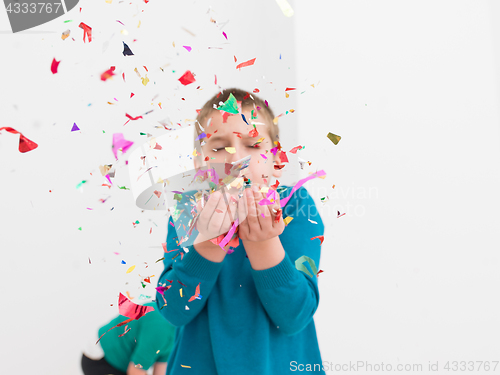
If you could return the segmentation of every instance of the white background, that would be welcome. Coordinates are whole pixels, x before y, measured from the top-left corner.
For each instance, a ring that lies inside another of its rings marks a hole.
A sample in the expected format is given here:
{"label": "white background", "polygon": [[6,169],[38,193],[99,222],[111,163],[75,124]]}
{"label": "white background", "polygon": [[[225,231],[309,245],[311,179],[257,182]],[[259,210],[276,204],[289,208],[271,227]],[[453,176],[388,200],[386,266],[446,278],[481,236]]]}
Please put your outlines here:
{"label": "white background", "polygon": [[[162,244],[166,234],[166,212],[142,211],[134,206],[133,193],[116,186],[131,186],[124,155],[116,162],[111,151],[112,134],[120,132],[135,143],[130,152],[148,139],[139,132],[161,136],[168,132],[157,122],[165,119],[188,127],[205,101],[218,91],[213,74],[221,87],[259,88],[277,115],[293,108],[296,112],[280,118],[281,141],[286,151],[299,144],[307,146],[297,154],[313,164],[301,171],[293,158],[283,182],[290,183],[322,168],[328,176],[305,184],[321,211],[326,230],[319,276],[321,302],[315,318],[323,360],[336,364],[364,361],[374,364],[422,364],[425,374],[429,361],[443,367],[447,361],[500,361],[498,292],[500,283],[499,240],[499,111],[500,5],[492,1],[290,1],[296,13],[287,19],[274,1],[256,1],[122,2],[82,1],[66,16],[17,35],[11,33],[6,13],[0,12],[1,89],[0,100],[1,126],[12,126],[40,145],[36,150],[21,155],[18,150],[18,136],[0,132],[0,230],[2,305],[0,324],[2,373],[78,374],[81,350],[97,328],[117,313],[117,294],[128,291],[137,303],[141,294],[154,296],[154,284],[142,289],[140,278],[161,273]],[[117,170],[112,189],[105,188],[97,166],[115,163]],[[196,82],[184,88],[177,80],[188,68],[196,74]],[[93,27],[93,42],[84,43],[80,21]],[[98,77],[113,64],[118,74],[104,83]],[[255,65],[236,71],[235,64],[257,57]],[[343,136],[337,146],[325,137],[328,131]],[[141,120],[126,122],[125,112],[135,117],[155,108]],[[136,56],[122,56],[122,40],[127,43]],[[61,62],[55,76],[49,68],[53,58]],[[151,80],[145,87],[133,69]],[[70,28],[71,37],[63,41],[59,35]],[[297,87],[286,98],[284,88]],[[75,121],[82,131],[70,132]],[[124,273],[132,264],[137,266],[131,274]],[[83,180],[88,180],[79,191],[75,187]]]}

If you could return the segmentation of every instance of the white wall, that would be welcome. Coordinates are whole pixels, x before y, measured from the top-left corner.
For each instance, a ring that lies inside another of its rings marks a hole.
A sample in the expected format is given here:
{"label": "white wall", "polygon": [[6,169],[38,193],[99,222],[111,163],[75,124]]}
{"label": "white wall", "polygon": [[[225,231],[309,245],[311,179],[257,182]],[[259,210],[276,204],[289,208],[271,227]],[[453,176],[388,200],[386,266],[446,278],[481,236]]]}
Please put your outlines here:
{"label": "white wall", "polygon": [[[321,206],[326,229],[320,276],[321,304],[315,317],[323,359],[338,365],[358,360],[378,364],[423,364],[456,360],[498,361],[499,306],[497,300],[499,280],[498,239],[499,184],[498,73],[498,7],[492,2],[307,1],[291,2],[296,14],[291,18],[284,17],[275,2],[261,0],[252,2],[132,2],[140,7],[115,0],[111,3],[83,1],[67,16],[18,35],[0,33],[1,71],[0,105],[3,125],[14,127],[39,144],[39,149],[22,155],[17,150],[17,137],[2,132],[0,138],[0,231],[2,300],[1,341],[2,373],[78,374],[80,351],[86,336],[116,313],[117,293],[129,291],[137,302],[141,293],[152,295],[154,285],[142,290],[140,276],[158,275],[166,224],[164,213],[142,211],[133,206],[132,191],[103,187],[98,165],[115,163],[111,148],[112,133],[121,132],[137,146],[147,139],[138,133],[165,134],[156,121],[167,118],[187,126],[198,108],[215,92],[214,73],[222,87],[259,88],[277,115],[293,107],[296,112],[279,120],[285,149],[301,144],[307,146],[297,154],[313,164],[303,170],[291,168],[288,182],[321,168],[329,174],[306,185]],[[182,87],[175,80],[188,68],[195,72],[202,91]],[[124,155],[118,162],[114,185],[130,186]],[[125,85],[120,75],[102,83],[97,76],[112,65],[127,75]],[[82,43],[81,20],[94,28],[94,41]],[[233,55],[241,62],[257,57],[255,66],[236,72]],[[126,124],[125,112],[135,116],[156,108],[142,120]],[[149,84],[144,87],[132,69],[137,66],[143,78],[148,67]],[[57,75],[49,73],[52,57],[62,61]],[[336,147],[325,136],[330,131],[343,137]],[[137,56],[121,56],[123,39]],[[9,30],[7,16],[0,11],[0,30]],[[229,42],[210,20],[210,16],[222,23]],[[60,40],[60,33],[68,28],[75,40]],[[284,87],[297,87],[286,100]],[[70,133],[74,121],[83,131]],[[135,263],[136,269],[127,276],[124,270]],[[75,186],[86,179],[82,193]],[[331,199],[323,205],[318,200],[327,195]],[[337,209],[347,214],[336,219]],[[189,53],[181,45],[194,47]],[[102,205],[98,198],[110,198]]]}
{"label": "white wall", "polygon": [[[165,241],[167,219],[164,212],[141,212],[134,204],[132,192],[116,188],[130,185],[125,155],[116,163],[111,150],[112,134],[120,132],[135,143],[130,152],[147,140],[139,132],[150,133],[158,137],[167,133],[156,121],[168,119],[187,127],[196,116],[195,110],[219,90],[214,75],[222,88],[235,86],[250,90],[257,88],[277,115],[295,107],[295,96],[285,100],[284,88],[295,86],[293,19],[284,17],[276,3],[261,0],[243,4],[229,1],[148,2],[140,1],[107,3],[85,0],[66,16],[31,30],[13,35],[3,31],[10,30],[6,13],[0,11],[1,90],[0,99],[2,126],[12,126],[40,145],[38,149],[22,155],[17,151],[18,137],[2,131],[0,138],[0,245],[2,257],[1,283],[2,287],[1,343],[2,373],[79,374],[81,351],[86,338],[117,313],[118,293],[128,291],[138,302],[141,294],[154,296],[154,285],[142,289],[140,276],[157,275],[151,279],[155,285],[162,268],[154,262],[164,255],[160,244]],[[280,118],[284,142],[293,144],[297,124],[293,114]],[[99,174],[98,166],[114,163],[117,169],[114,188],[101,187],[107,180]],[[197,82],[184,88],[177,80],[188,68],[195,73]],[[85,44],[79,22],[84,22],[93,28],[93,41]],[[98,76],[115,64],[117,75],[103,83]],[[235,55],[238,63],[257,58],[254,66],[236,70]],[[125,112],[135,117],[153,109],[143,120],[126,122]],[[58,74],[49,72],[53,57],[61,61]],[[151,80],[145,87],[134,71],[134,66]],[[123,56],[122,40],[128,44],[135,56]],[[69,27],[72,36],[64,41],[59,36]],[[87,180],[81,192],[75,188],[82,180]],[[82,132],[70,132],[75,121]],[[131,274],[124,273],[132,264],[137,266]],[[189,53],[182,45],[192,46]],[[125,28],[129,35],[119,34]],[[120,75],[125,72],[125,83]],[[141,222],[134,228],[132,222]],[[108,198],[104,204],[98,200]]]}
{"label": "white wall", "polygon": [[[330,199],[323,212],[348,212],[341,218],[325,214],[328,229],[323,248],[320,280],[321,302],[316,316],[323,359],[334,364],[364,361],[374,364],[422,364],[425,374],[429,363],[439,361],[441,374],[446,361],[498,361],[500,328],[498,295],[500,283],[499,242],[499,117],[498,70],[499,62],[498,3],[479,1],[327,1],[312,1],[295,3],[296,18],[298,85],[322,82],[315,89],[298,97],[299,140],[308,146],[301,153],[314,163],[311,167],[328,171],[327,180],[315,183],[317,197],[328,195]],[[343,137],[336,147],[325,137],[330,131]]]}

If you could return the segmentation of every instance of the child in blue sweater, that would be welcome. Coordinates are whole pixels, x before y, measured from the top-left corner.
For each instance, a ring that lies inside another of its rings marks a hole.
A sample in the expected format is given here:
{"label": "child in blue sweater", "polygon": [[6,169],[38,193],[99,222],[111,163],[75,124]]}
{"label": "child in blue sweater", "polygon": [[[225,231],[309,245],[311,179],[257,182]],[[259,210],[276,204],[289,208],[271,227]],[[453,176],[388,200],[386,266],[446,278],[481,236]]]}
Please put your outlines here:
{"label": "child in blue sweater", "polygon": [[[319,268],[321,247],[320,240],[310,238],[324,235],[324,226],[313,199],[304,187],[300,187],[291,196],[279,215],[280,201],[290,196],[291,187],[271,185],[270,177],[281,177],[282,160],[279,152],[270,152],[277,144],[278,126],[273,123],[274,114],[264,101],[244,91],[233,88],[215,96],[205,104],[198,115],[197,136],[205,131],[202,154],[194,163],[198,169],[203,160],[218,163],[231,163],[251,154],[251,160],[246,176],[250,176],[251,188],[246,189],[236,204],[224,199],[220,191],[211,194],[196,222],[197,238],[192,245],[183,245],[176,231],[182,220],[169,219],[164,268],[159,280],[156,302],[159,313],[176,327],[175,345],[169,360],[167,375],[188,374],[250,374],[269,375],[294,373],[301,369],[324,374],[313,317],[319,302],[317,275],[311,272],[312,277],[296,268],[295,261],[304,255],[312,259]],[[229,244],[222,248],[210,240],[228,232],[235,217],[243,219],[238,228],[239,245],[230,253]],[[220,103],[231,99],[230,93],[238,102],[238,115],[217,109]],[[270,205],[259,205],[259,201],[267,197],[266,188],[277,190],[275,202]],[[294,218],[286,226],[283,220],[287,217]],[[184,194],[180,205],[190,199]]]}

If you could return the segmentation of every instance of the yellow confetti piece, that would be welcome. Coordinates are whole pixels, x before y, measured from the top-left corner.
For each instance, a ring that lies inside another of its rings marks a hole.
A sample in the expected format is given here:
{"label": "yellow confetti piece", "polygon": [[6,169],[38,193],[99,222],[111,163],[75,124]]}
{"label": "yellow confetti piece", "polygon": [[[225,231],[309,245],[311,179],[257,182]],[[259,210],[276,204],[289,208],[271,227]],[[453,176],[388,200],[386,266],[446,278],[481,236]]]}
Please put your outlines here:
{"label": "yellow confetti piece", "polygon": [[225,149],[228,153],[233,154],[236,152],[235,147],[225,147]]}
{"label": "yellow confetti piece", "polygon": [[106,3],[111,4],[112,2],[112,0],[105,0]]}
{"label": "yellow confetti piece", "polygon": [[334,133],[329,132],[327,135],[328,138],[336,145],[338,144],[341,138],[341,136],[333,134]]}
{"label": "yellow confetti piece", "polygon": [[293,220],[293,219],[294,218],[289,216],[284,219],[283,220],[286,226],[287,225]]}
{"label": "yellow confetti piece", "polygon": [[183,296],[182,292],[182,288],[179,289],[180,293],[180,297],[182,298]]}
{"label": "yellow confetti piece", "polygon": [[142,82],[145,87],[149,81],[149,78],[147,77],[147,73],[145,77],[146,78],[142,78]]}
{"label": "yellow confetti piece", "polygon": [[135,269],[136,266],[134,265],[130,267],[126,272],[127,274],[131,272]]}
{"label": "yellow confetti piece", "polygon": [[260,190],[259,192],[262,193],[267,193],[269,189],[269,187],[265,186],[263,186]]}
{"label": "yellow confetti piece", "polygon": [[197,156],[202,154],[198,154],[195,148],[192,154],[192,156]]}
{"label": "yellow confetti piece", "polygon": [[138,29],[141,25],[141,21],[140,19],[137,27]]}
{"label": "yellow confetti piece", "polygon": [[293,16],[294,12],[293,8],[290,5],[287,0],[276,0],[277,3],[280,8],[285,16],[288,17],[289,17]]}
{"label": "yellow confetti piece", "polygon": [[122,35],[128,35],[128,31],[125,29],[123,29],[120,31]]}
{"label": "yellow confetti piece", "polygon": [[186,366],[181,364],[181,367],[186,368],[191,368],[191,366]]}
{"label": "yellow confetti piece", "polygon": [[286,92],[285,91],[286,98],[289,98],[289,94]]}
{"label": "yellow confetti piece", "polygon": [[278,123],[278,117],[276,117],[273,119],[273,122],[276,126]]}
{"label": "yellow confetti piece", "polygon": [[161,351],[159,350],[157,350],[156,353],[157,354]]}

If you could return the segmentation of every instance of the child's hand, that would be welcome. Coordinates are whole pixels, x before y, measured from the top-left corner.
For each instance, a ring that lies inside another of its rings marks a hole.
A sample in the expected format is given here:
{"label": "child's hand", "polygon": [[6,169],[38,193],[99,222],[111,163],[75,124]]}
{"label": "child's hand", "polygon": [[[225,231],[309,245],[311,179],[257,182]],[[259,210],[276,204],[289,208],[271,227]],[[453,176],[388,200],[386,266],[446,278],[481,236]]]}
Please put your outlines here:
{"label": "child's hand", "polygon": [[[197,204],[197,210],[199,213],[197,218],[196,227],[199,232],[199,238],[205,241],[215,238],[229,231],[231,227],[231,222],[234,220],[237,206],[236,200],[228,194],[217,191],[212,193],[203,208],[201,206],[201,199]],[[226,204],[226,199],[229,204]],[[226,198],[224,199],[224,194]]]}
{"label": "child's hand", "polygon": [[258,192],[263,185],[258,188],[255,185],[251,188],[245,189],[244,195],[240,200],[238,206],[238,216],[246,219],[239,223],[239,239],[256,242],[263,241],[276,237],[282,233],[285,226],[281,214],[281,208],[278,194],[276,194],[277,198],[273,204],[269,205],[260,205],[258,202],[262,199],[266,198],[265,194]]}

